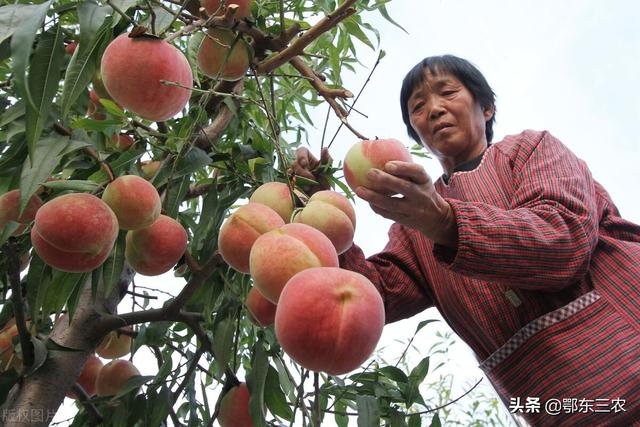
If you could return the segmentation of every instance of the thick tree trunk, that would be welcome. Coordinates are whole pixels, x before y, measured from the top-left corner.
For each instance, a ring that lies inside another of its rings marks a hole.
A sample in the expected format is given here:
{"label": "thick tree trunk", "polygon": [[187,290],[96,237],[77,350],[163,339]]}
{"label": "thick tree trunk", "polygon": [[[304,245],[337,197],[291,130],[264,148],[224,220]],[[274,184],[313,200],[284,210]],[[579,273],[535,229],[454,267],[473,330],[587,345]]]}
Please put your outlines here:
{"label": "thick tree trunk", "polygon": [[34,426],[48,426],[64,399],[66,393],[75,383],[88,356],[93,353],[101,337],[97,327],[102,313],[114,313],[122,295],[121,289],[126,288],[134,274],[127,268],[121,278],[118,288],[107,298],[98,292],[94,301],[91,290],[91,279],[86,283],[71,324],[61,324],[55,327],[50,339],[61,346],[82,351],[56,351],[55,354],[50,353],[42,366],[13,387],[0,411],[0,424],[11,427]]}

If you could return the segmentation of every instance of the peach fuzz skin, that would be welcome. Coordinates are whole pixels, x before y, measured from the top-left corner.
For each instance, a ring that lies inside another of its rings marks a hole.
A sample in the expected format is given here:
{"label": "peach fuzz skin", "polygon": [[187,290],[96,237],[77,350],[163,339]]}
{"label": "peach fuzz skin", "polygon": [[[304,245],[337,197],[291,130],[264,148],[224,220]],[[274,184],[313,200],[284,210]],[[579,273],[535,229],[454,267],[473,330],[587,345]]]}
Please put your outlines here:
{"label": "peach fuzz skin", "polygon": [[[235,17],[239,19],[249,16],[251,13],[251,0],[229,0],[224,3],[228,6],[233,4],[238,6]],[[216,12],[222,12],[222,9],[220,8],[221,0],[201,0],[201,4],[205,9],[208,15],[210,15]]]}
{"label": "peach fuzz skin", "polygon": [[282,218],[272,209],[262,204],[251,202],[242,206],[231,215],[225,222],[220,230],[218,241],[218,247],[222,257],[231,267],[240,272],[245,273],[249,273],[249,257],[251,248],[256,239],[263,234],[284,225]]}
{"label": "peach fuzz skin", "polygon": [[303,209],[294,214],[293,222],[307,224],[317,229],[327,236],[334,245],[338,254],[343,253],[352,246],[356,223],[355,210],[347,198],[341,194],[330,190],[325,190],[314,193]]}
{"label": "peach fuzz skin", "polygon": [[375,286],[365,277],[357,273],[338,268],[311,268],[298,273],[288,281],[280,297],[275,320],[275,331],[279,342],[286,353],[303,367],[318,372],[324,372],[334,375],[341,375],[358,368],[373,352],[380,338],[385,322],[385,315],[383,301]]}
{"label": "peach fuzz skin", "polygon": [[332,242],[323,234],[309,225],[297,223],[291,223],[266,233],[259,237],[255,242],[250,253],[250,272],[254,280],[254,284],[264,297],[273,303],[277,305],[279,296],[288,280],[297,273],[310,267],[338,267],[338,257]]}
{"label": "peach fuzz skin", "polygon": [[285,223],[289,223],[294,209],[293,202],[289,188],[287,184],[279,182],[268,182],[257,188],[250,197],[249,201],[266,205],[278,213]]}
{"label": "peach fuzz skin", "polygon": [[275,319],[276,305],[271,302],[262,295],[258,289],[254,287],[249,292],[245,300],[245,304],[249,313],[249,318],[251,322],[259,326],[267,327],[273,324]]}
{"label": "peach fuzz skin", "polygon": [[[182,110],[190,98],[193,77],[190,65],[182,52],[163,40],[149,37],[130,38],[128,32],[119,36],[108,45],[101,60],[101,75],[105,88],[114,101],[142,118],[154,121],[163,121],[172,117]],[[182,87],[161,84],[162,80],[176,83]]]}
{"label": "peach fuzz skin", "polygon": [[[215,28],[208,30],[200,45],[197,56],[198,65],[201,71],[206,75],[212,78],[218,78],[222,80],[233,81],[241,79],[245,74],[249,66],[249,52],[245,41],[241,39],[235,42],[236,35],[229,29]],[[229,54],[229,46],[233,46]]]}
{"label": "peach fuzz skin", "polygon": [[[84,390],[88,396],[93,396],[96,392],[96,380],[100,371],[103,367],[103,363],[100,358],[94,355],[90,355],[86,361],[80,374],[80,375],[76,381]],[[66,396],[73,399],[77,398],[73,391],[67,391]]]}
{"label": "peach fuzz skin", "polygon": [[231,388],[221,399],[218,421],[221,427],[253,427],[253,423],[250,415],[249,408],[250,393],[246,383],[240,383],[239,385]]}
{"label": "peach fuzz skin", "polygon": [[109,396],[114,395],[121,391],[130,377],[141,375],[139,371],[129,360],[118,359],[120,360],[114,360],[106,364],[100,371],[96,380],[96,394],[99,396]]}
{"label": "peach fuzz skin", "polygon": [[162,215],[150,226],[142,229],[129,231],[126,236],[125,257],[127,261],[136,272],[148,276],[153,276],[162,274],[170,270],[181,258],[187,248],[187,234],[183,226],[171,217]]}
{"label": "peach fuzz skin", "polygon": [[411,154],[407,149],[400,141],[393,139],[381,139],[377,140],[363,140],[353,145],[347,153],[344,160],[344,175],[348,185],[354,191],[359,187],[369,187],[369,181],[366,174],[373,168],[383,169],[385,164],[390,161],[397,161],[412,162]]}
{"label": "peach fuzz skin", "polygon": [[91,271],[103,263],[111,252],[118,233],[118,222],[116,216],[106,203],[97,197],[89,194],[81,193],[73,193],[58,197],[44,204],[37,212],[34,225],[31,231],[31,240],[34,248],[39,257],[46,263],[59,270],[69,272],[86,272]]}
{"label": "peach fuzz skin", "polygon": [[20,198],[20,190],[16,189],[0,195],[0,233],[9,221],[17,222],[24,225],[17,228],[12,235],[17,235],[23,232],[26,228],[25,224],[29,223],[34,220],[36,213],[43,204],[42,200],[36,195],[32,196],[23,212],[20,216],[18,215]]}
{"label": "peach fuzz skin", "polygon": [[134,230],[146,227],[150,225],[160,216],[161,208],[161,202],[160,197],[155,187],[143,178],[135,175],[125,175],[117,178],[108,184],[102,196],[102,200],[112,209],[118,219],[119,227],[125,230]]}

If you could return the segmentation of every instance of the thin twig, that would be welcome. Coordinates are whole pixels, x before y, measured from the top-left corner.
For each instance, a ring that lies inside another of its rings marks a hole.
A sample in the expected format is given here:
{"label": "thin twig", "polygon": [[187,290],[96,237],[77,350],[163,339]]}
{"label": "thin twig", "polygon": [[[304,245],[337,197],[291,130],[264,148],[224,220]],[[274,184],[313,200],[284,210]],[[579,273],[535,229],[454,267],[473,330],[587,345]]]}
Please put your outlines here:
{"label": "thin twig", "polygon": [[20,266],[19,247],[17,242],[12,236],[5,245],[6,250],[8,257],[8,272],[12,293],[11,300],[13,304],[13,311],[15,319],[15,324],[17,328],[22,352],[24,368],[27,370],[34,364],[34,350],[29,331],[26,322],[24,304],[22,296],[22,290],[20,278]]}

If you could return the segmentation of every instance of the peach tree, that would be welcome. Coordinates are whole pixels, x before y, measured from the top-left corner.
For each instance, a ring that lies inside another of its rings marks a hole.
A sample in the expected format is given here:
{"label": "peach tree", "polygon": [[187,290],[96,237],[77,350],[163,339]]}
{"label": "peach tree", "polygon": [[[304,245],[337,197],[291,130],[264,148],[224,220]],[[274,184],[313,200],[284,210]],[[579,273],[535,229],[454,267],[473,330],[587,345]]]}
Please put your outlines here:
{"label": "peach tree", "polygon": [[[342,73],[358,69],[357,49],[374,48],[380,34],[366,20],[375,12],[392,22],[384,6],[390,0],[262,0],[214,1],[181,0],[20,1],[0,6],[0,283],[2,287],[0,400],[3,425],[48,425],[67,395],[77,398],[69,425],[212,425],[216,419],[225,425],[319,425],[330,418],[340,427],[348,424],[408,426],[439,423],[437,413],[418,391],[428,371],[428,356],[414,367],[374,359],[343,376],[302,368],[283,352],[268,316],[273,304],[255,295],[252,276],[229,266],[218,244],[223,221],[265,183],[282,183],[294,208],[303,208],[316,181],[296,175],[291,168],[296,148],[307,141],[311,110],[328,104],[354,142],[365,138],[348,123],[354,95],[343,86]],[[329,161],[318,165],[319,180],[350,195],[336,168]],[[166,272],[176,279],[148,287],[141,285]],[[138,375],[141,361],[154,363],[153,375]],[[269,215],[257,213],[257,222]]]}

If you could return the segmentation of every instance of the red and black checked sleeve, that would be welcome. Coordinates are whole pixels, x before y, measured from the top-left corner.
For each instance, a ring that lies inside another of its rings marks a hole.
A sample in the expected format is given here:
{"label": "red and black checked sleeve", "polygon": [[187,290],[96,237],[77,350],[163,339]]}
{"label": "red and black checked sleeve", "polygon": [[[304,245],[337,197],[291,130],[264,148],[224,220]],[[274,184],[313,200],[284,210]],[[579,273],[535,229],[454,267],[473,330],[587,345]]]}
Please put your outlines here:
{"label": "red and black checked sleeve", "polygon": [[509,161],[513,166],[510,179],[516,184],[509,210],[482,203],[447,199],[454,211],[456,217],[459,239],[457,251],[453,253],[438,245],[434,245],[434,255],[451,270],[478,279],[504,283],[515,288],[547,290],[554,291],[578,281],[587,273],[591,257],[598,240],[598,222],[594,182],[586,165],[559,141],[548,133],[525,132],[511,154]]}
{"label": "red and black checked sleeve", "polygon": [[397,224],[393,224],[389,231],[389,241],[383,251],[366,259],[361,248],[354,244],[351,248],[340,256],[340,267],[357,272],[365,276],[376,286],[384,301],[386,317],[386,324],[399,320],[410,317],[433,305],[433,299],[427,285],[423,268],[416,255],[432,249],[426,247],[424,239],[416,239],[414,233]]}

